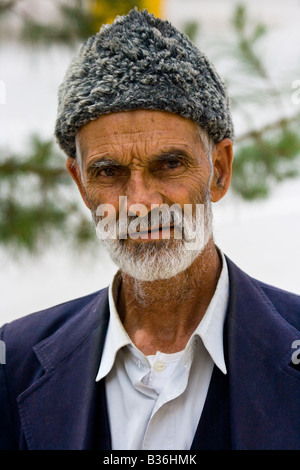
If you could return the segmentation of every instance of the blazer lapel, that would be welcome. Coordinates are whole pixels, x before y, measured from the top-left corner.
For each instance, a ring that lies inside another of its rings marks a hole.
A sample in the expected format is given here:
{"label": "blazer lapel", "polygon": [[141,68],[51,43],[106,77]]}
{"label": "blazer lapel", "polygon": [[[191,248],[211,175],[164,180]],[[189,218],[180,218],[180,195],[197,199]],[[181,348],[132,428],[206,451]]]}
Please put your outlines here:
{"label": "blazer lapel", "polygon": [[[45,371],[44,375],[34,383],[18,397],[18,403],[22,426],[28,448],[37,450],[68,449],[88,449],[94,446],[94,426],[96,399],[99,392],[99,385],[95,381],[105,339],[109,314],[107,295],[107,290],[97,298],[52,335],[34,347],[35,352]],[[103,419],[103,428],[108,430],[106,408],[103,413],[97,411],[97,420]],[[106,436],[107,447],[111,436]],[[104,387],[100,387],[103,397]]]}
{"label": "blazer lapel", "polygon": [[292,344],[295,339],[299,339],[299,331],[287,322],[277,311],[258,282],[248,276],[227,259],[230,279],[230,299],[228,311],[228,363],[231,428],[232,448],[237,449],[298,449],[300,445],[300,425],[298,412],[300,403],[299,383],[300,373],[291,367],[291,358],[293,353]]}

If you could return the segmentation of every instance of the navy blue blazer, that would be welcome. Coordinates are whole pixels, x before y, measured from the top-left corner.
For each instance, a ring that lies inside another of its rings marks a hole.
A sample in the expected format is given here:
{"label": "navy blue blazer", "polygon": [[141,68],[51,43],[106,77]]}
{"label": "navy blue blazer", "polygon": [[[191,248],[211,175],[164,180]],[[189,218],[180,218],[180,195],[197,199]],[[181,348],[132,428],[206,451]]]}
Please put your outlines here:
{"label": "navy blue blazer", "polygon": [[[110,435],[104,389],[104,385],[95,381],[106,333],[109,314],[107,288],[98,292],[16,320],[1,327],[1,339],[6,343],[6,364],[1,365],[0,384],[0,449],[32,449],[43,450],[66,449],[93,449],[95,444],[95,423],[102,422],[97,428],[97,448],[110,449]],[[300,372],[292,361],[294,340],[300,340],[300,297],[260,282],[248,276],[227,258],[230,283],[230,295],[225,332],[228,391],[227,402],[222,403],[222,399],[213,399],[209,391],[207,399],[213,403],[209,418],[218,420],[225,408],[230,436],[226,445],[233,449],[300,449]],[[209,432],[198,427],[192,448],[202,448],[201,437]],[[225,431],[219,431],[216,424],[215,434],[217,441]],[[212,438],[209,448],[219,448]],[[215,385],[222,380],[221,371]],[[211,424],[207,428],[215,428]]]}

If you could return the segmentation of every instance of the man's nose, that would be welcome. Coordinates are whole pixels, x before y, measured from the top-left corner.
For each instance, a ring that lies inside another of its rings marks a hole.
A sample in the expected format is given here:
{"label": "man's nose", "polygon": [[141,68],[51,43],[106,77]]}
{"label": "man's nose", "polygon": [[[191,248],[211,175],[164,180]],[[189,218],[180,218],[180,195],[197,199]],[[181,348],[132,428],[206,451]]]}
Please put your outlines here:
{"label": "man's nose", "polygon": [[161,205],[163,202],[163,198],[159,190],[158,182],[154,182],[149,176],[143,174],[142,171],[133,171],[128,182],[126,186],[127,206],[128,212],[131,205],[137,204],[145,206],[149,212],[151,209],[151,204]]}

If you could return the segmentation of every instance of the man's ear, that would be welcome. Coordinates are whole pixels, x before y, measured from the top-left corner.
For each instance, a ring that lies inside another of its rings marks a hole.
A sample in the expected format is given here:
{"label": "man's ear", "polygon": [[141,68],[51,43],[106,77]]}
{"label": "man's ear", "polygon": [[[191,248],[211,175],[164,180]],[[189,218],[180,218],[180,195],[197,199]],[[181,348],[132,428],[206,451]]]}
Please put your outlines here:
{"label": "man's ear", "polygon": [[233,150],[233,146],[232,141],[228,138],[224,139],[216,145],[212,155],[213,169],[213,174],[211,182],[210,189],[211,198],[212,202],[216,202],[220,200],[226,193],[229,187],[231,179],[232,172]]}
{"label": "man's ear", "polygon": [[68,157],[66,161],[66,167],[69,173],[77,185],[78,188],[80,192],[82,198],[89,210],[90,206],[88,202],[84,185],[82,181],[82,178],[81,171],[78,164],[74,158]]}

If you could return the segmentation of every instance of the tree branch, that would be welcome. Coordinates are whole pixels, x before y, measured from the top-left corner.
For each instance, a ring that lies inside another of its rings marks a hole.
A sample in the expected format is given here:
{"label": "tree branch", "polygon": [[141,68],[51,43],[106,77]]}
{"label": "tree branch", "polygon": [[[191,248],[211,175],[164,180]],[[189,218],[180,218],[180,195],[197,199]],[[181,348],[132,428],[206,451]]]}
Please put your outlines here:
{"label": "tree branch", "polygon": [[263,137],[264,133],[271,130],[274,130],[282,128],[290,124],[292,124],[300,120],[300,113],[297,114],[288,118],[281,118],[260,128],[259,130],[252,130],[247,132],[236,138],[235,142],[240,143],[248,139],[253,138],[259,139],[259,138]]}
{"label": "tree branch", "polygon": [[66,178],[67,174],[65,168],[56,167],[50,168],[52,167],[45,167],[26,162],[22,163],[9,160],[3,163],[0,163],[0,173],[10,174],[14,174],[19,173],[22,175],[31,173],[43,178]]}

